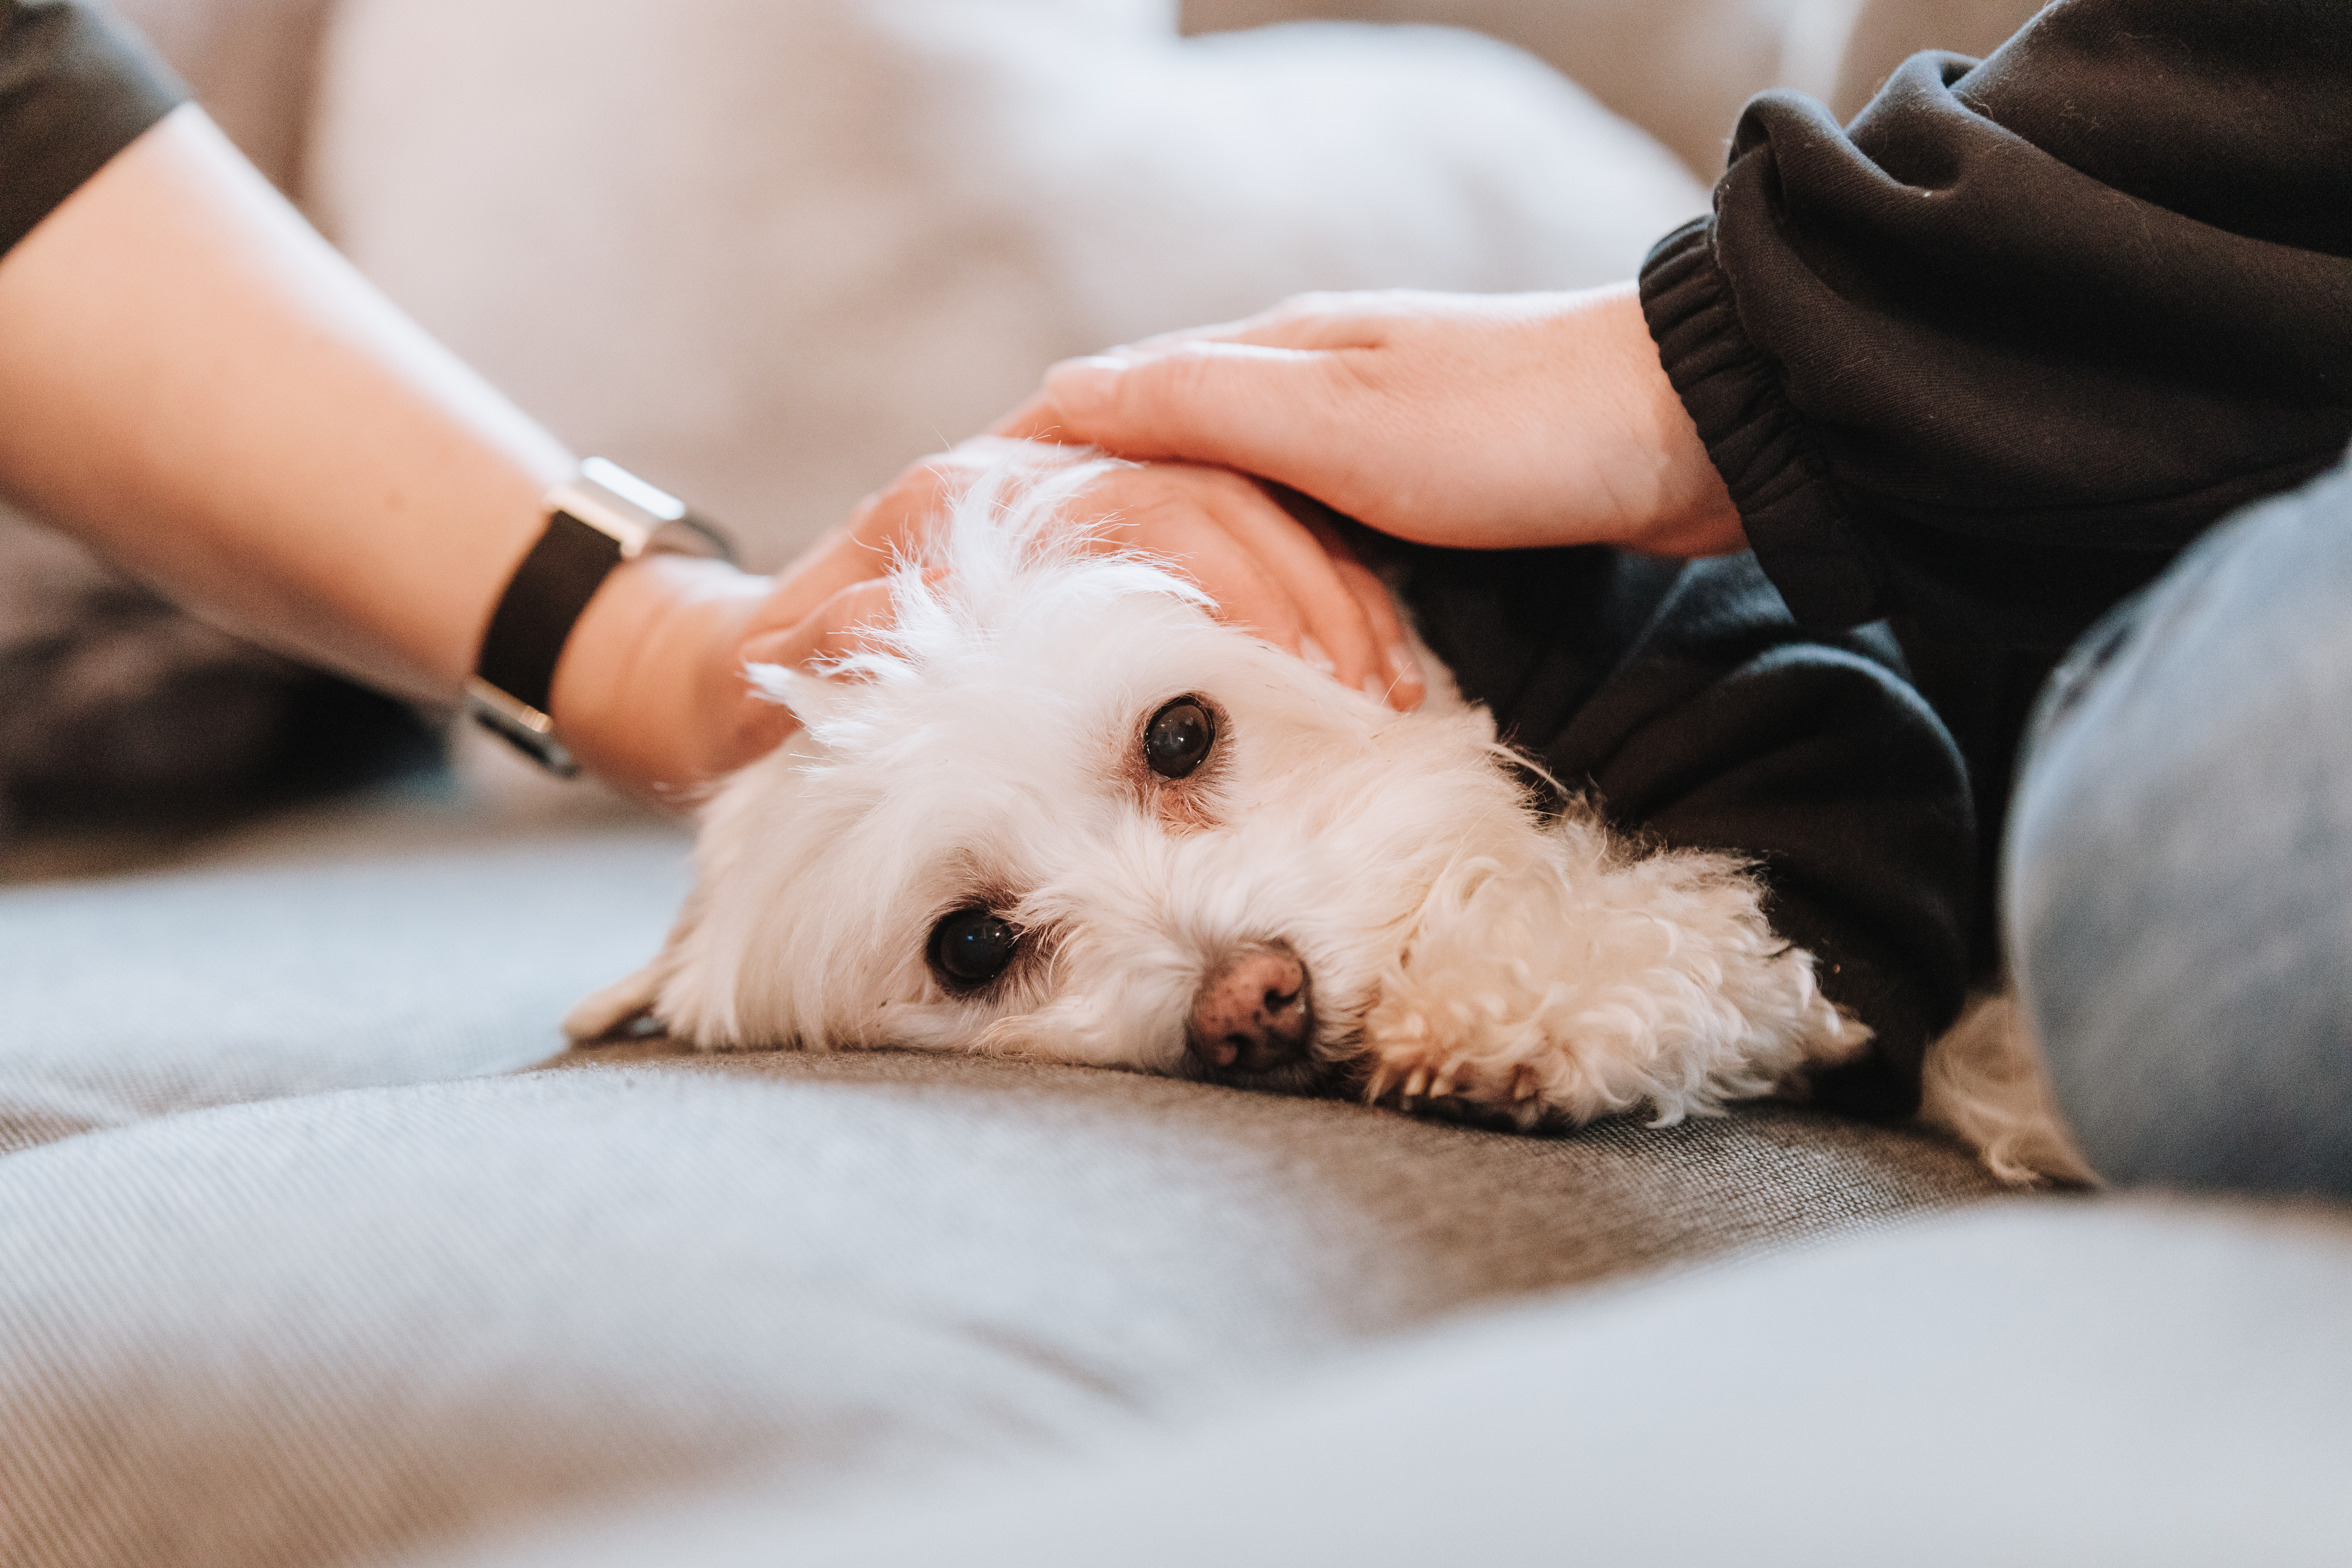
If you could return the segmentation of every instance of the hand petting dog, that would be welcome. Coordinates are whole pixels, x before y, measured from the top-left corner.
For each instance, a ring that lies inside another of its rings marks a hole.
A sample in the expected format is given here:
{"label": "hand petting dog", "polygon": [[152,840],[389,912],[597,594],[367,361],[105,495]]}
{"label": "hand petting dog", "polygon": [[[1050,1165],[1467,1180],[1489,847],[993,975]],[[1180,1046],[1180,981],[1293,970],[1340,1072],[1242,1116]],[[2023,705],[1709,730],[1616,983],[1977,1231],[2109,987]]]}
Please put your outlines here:
{"label": "hand petting dog", "polygon": [[[1260,486],[1229,468],[1164,463],[1103,469],[1075,504],[1073,523],[1096,549],[1143,552],[1174,563],[1219,605],[1222,616],[1404,710],[1419,703],[1423,689],[1388,592],[1328,529],[1303,509],[1296,515]],[[1083,447],[992,434],[911,465],[893,484],[864,501],[847,524],[818,542],[791,571],[778,594],[778,614],[873,582],[903,556],[918,555],[961,495],[984,473],[1015,503],[1026,488],[1096,455]],[[794,646],[790,624],[768,623],[775,628],[744,643],[743,657],[754,662],[782,662],[776,653]]]}
{"label": "hand petting dog", "polygon": [[[749,665],[811,666],[857,653],[892,615],[885,577],[905,560],[921,557],[957,502],[983,474],[1006,506],[1097,455],[1083,447],[985,435],[914,464],[771,583],[712,563],[648,558],[616,573],[585,614],[559,668],[552,696],[558,723],[590,766],[662,805],[692,806],[711,784],[783,742],[798,721],[757,693],[743,673]],[[1220,616],[1402,711],[1418,706],[1426,689],[1388,591],[1305,500],[1284,501],[1242,474],[1196,464],[1097,464],[1067,510],[1067,526],[1087,549],[1149,553],[1187,575],[1216,604]]]}
{"label": "hand petting dog", "polygon": [[1041,397],[999,427],[1001,432],[1087,443],[1113,456],[1217,464],[1287,485],[1381,531],[1424,544],[1484,549],[1601,543],[1678,558],[1737,552],[1747,548],[1738,514],[1658,357],[1633,284],[1577,292],[1484,297],[1403,291],[1302,296],[1241,322],[1178,332],[1051,368]]}
{"label": "hand petting dog", "polygon": [[[1632,285],[1582,292],[1494,297],[1394,292],[1303,296],[1244,321],[1173,333],[1053,367],[1041,395],[982,436],[911,466],[774,581],[698,594],[669,585],[664,613],[641,607],[626,639],[593,632],[587,641],[642,650],[664,623],[707,642],[684,734],[664,737],[624,670],[596,658],[598,684],[560,679],[555,697],[568,731],[611,732],[639,742],[638,755],[608,750],[590,758],[608,776],[657,780],[683,756],[688,776],[654,785],[653,794],[677,801],[782,742],[794,721],[757,696],[740,674],[746,664],[806,665],[858,650],[859,630],[887,619],[884,577],[900,559],[919,555],[956,499],[984,471],[1017,502],[1021,489],[1103,452],[1139,463],[1099,471],[1070,514],[1098,548],[1140,551],[1172,563],[1208,594],[1222,617],[1406,711],[1424,696],[1388,592],[1307,506],[1288,506],[1263,479],[1401,539],[1464,549],[1602,543],[1673,557],[1728,553],[1746,548],[1738,512],[1661,365]],[[635,725],[570,720],[561,709],[572,689],[638,714]]]}

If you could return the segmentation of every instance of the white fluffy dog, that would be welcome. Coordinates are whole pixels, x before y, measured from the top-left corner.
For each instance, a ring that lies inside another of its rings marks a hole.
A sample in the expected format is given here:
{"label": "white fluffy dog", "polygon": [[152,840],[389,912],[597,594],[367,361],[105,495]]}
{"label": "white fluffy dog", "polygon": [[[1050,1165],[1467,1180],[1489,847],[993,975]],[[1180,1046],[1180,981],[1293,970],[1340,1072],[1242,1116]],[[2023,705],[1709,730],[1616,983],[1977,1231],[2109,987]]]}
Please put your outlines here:
{"label": "white fluffy dog", "polygon": [[566,1023],[576,1040],[604,1036],[647,1016],[697,1047],[917,1047],[1020,1055],[1289,1089],[1347,1082],[1372,1100],[1536,1125],[1637,1110],[1663,1123],[1797,1084],[1809,1066],[1850,1060],[1870,1037],[1816,988],[1812,957],[1774,936],[1742,864],[1722,854],[1638,849],[1579,805],[1550,819],[1538,810],[1485,710],[1465,705],[1442,679],[1421,710],[1402,715],[1211,615],[1202,595],[1150,560],[1092,550],[1054,522],[1056,506],[1099,470],[1076,468],[1008,513],[976,493],[944,530],[932,574],[910,562],[894,578],[896,625],[832,679],[779,668],[757,676],[805,725],[780,750],[733,776],[705,809],[696,888],[664,952],[642,973],[587,1000]]}

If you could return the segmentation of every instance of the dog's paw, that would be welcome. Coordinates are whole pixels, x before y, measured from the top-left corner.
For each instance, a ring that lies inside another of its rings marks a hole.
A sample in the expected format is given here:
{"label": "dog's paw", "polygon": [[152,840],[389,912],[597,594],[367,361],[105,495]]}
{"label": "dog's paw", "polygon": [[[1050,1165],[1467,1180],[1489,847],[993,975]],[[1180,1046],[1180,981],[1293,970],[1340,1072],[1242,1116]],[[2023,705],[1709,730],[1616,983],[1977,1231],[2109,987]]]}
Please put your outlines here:
{"label": "dog's paw", "polygon": [[1488,1127],[1529,1131],[1558,1117],[1559,1108],[1546,1101],[1541,1073],[1528,1064],[1499,1068],[1432,1050],[1408,1049],[1384,1051],[1374,1059],[1362,1093],[1367,1102],[1416,1116]]}
{"label": "dog's paw", "polygon": [[663,1032],[652,1013],[657,994],[649,968],[594,993],[576,1005],[562,1021],[563,1033],[573,1047],[584,1047],[645,1037]]}

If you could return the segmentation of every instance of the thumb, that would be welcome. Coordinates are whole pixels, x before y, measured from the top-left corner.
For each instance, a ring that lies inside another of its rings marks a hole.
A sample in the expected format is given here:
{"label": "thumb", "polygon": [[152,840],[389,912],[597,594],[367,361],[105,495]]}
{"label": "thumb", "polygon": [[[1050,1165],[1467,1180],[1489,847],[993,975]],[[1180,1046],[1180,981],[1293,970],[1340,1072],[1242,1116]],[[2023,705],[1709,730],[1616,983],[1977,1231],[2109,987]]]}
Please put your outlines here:
{"label": "thumb", "polygon": [[1043,398],[1061,440],[1090,444],[1119,457],[1181,460],[1223,466],[1314,491],[1340,432],[1346,428],[1333,356],[1327,352],[1198,340],[1146,353],[1096,356],[1062,362],[1047,371]]}

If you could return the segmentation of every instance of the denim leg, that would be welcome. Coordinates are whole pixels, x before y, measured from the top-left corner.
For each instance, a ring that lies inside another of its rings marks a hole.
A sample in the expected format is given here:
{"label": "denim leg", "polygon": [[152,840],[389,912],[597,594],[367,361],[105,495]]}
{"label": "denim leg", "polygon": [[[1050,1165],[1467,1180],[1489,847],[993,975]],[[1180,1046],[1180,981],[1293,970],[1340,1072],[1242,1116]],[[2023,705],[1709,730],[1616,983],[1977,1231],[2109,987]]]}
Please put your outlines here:
{"label": "denim leg", "polygon": [[2248,509],[2202,540],[2163,577],[2091,631],[2053,678],[2033,726],[2011,826],[2004,884],[2011,966],[2045,1048],[2057,1094],[2093,1166],[2116,1184],[2352,1194],[2352,463],[2294,491]]}

